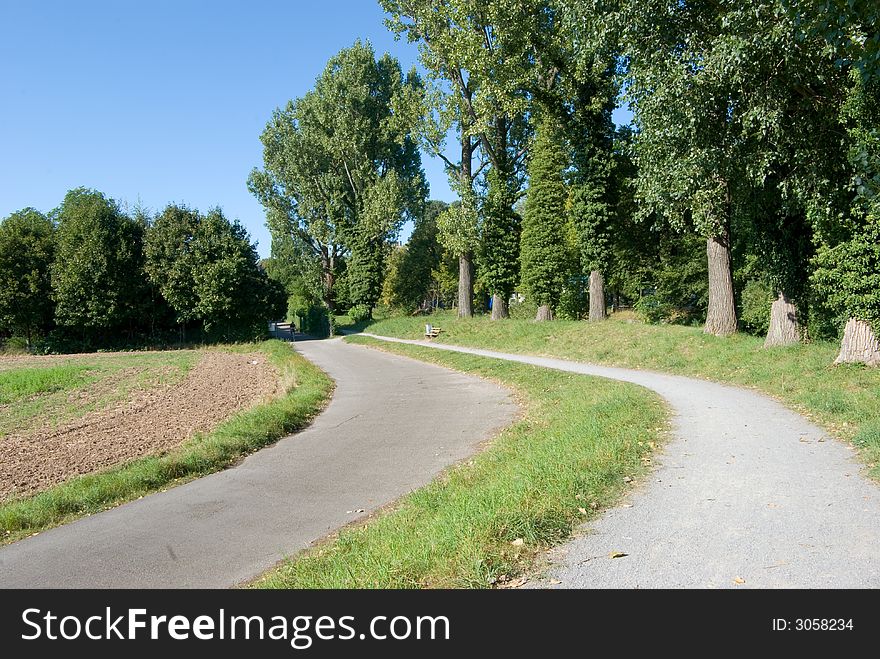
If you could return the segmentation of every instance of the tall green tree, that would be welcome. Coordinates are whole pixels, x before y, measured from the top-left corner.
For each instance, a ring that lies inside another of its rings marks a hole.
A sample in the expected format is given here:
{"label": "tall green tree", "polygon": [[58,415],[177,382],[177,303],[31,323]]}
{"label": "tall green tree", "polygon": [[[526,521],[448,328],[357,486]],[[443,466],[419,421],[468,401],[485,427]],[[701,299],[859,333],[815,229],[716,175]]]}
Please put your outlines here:
{"label": "tall green tree", "polygon": [[[406,34],[408,40],[419,44],[421,61],[436,84],[428,98],[423,134],[425,146],[445,162],[453,187],[459,195],[460,204],[450,208],[440,222],[441,241],[459,258],[458,315],[466,318],[473,314],[474,262],[477,252],[482,252],[482,262],[490,268],[491,292],[502,298],[510,270],[515,270],[516,264],[510,257],[510,251],[502,247],[496,250],[480,242],[480,205],[475,184],[482,171],[491,164],[496,170],[496,180],[505,179],[502,188],[516,185],[515,169],[501,161],[508,157],[508,148],[516,142],[512,131],[519,124],[527,102],[519,81],[528,67],[527,34],[518,20],[524,15],[521,4],[500,0],[445,0],[381,0],[382,7],[390,14],[388,25],[397,35]],[[490,236],[495,234],[495,225],[505,225],[515,218],[511,211],[496,206],[501,197],[496,195],[488,208],[499,213],[490,218]],[[455,127],[460,147],[458,161],[448,158],[444,149],[446,133],[451,126]],[[526,149],[520,147],[514,155],[513,164],[521,163]],[[503,300],[497,307],[500,313],[506,307]]]}
{"label": "tall green tree", "polygon": [[182,333],[189,322],[198,321],[209,339],[232,340],[252,339],[265,335],[266,322],[283,317],[286,311],[286,294],[282,285],[271,280],[260,265],[257,253],[245,229],[236,221],[230,222],[217,207],[203,216],[197,210],[171,204],[157,217],[147,232],[146,243],[146,271],[174,311]]}
{"label": "tall green tree", "polygon": [[391,306],[410,312],[431,301],[431,290],[435,287],[434,272],[440,265],[443,254],[443,250],[438,238],[437,217],[448,207],[444,201],[431,200],[426,204],[424,212],[415,222],[413,232],[393,271],[389,273],[388,288],[388,301]]}
{"label": "tall green tree", "polygon": [[0,223],[0,329],[24,335],[30,350],[34,334],[49,329],[54,313],[54,303],[52,297],[50,271],[55,249],[54,226],[51,220],[32,207],[11,214]]}
{"label": "tall green tree", "polygon": [[514,208],[519,195],[517,180],[503,165],[491,167],[486,179],[487,192],[482,207],[483,218],[481,230],[479,260],[481,281],[492,297],[492,319],[496,320],[509,317],[508,302],[519,281],[519,256],[522,219]]}
{"label": "tall green tree", "polygon": [[218,207],[203,216],[193,239],[192,268],[191,274],[196,295],[195,314],[203,323],[208,336],[222,340],[249,340],[265,335],[267,322],[282,317],[286,310],[286,298],[282,289],[274,284],[260,266],[256,249],[243,226],[236,221],[229,221]]}
{"label": "tall green tree", "polygon": [[58,225],[55,262],[52,269],[52,287],[56,303],[55,320],[58,325],[72,328],[85,337],[108,336],[111,331],[125,329],[138,322],[140,305],[144,297],[145,280],[143,272],[143,226],[123,213],[116,202],[95,190],[77,188],[67,193],[60,207],[53,213]]}
{"label": "tall green tree", "polygon": [[529,157],[528,165],[529,185],[526,197],[521,240],[521,274],[524,291],[538,305],[537,320],[551,320],[563,287],[566,273],[565,222],[568,193],[564,176],[568,165],[565,148],[558,129],[550,119],[544,119],[538,128],[536,140]]}
{"label": "tall green tree", "polygon": [[175,319],[179,326],[182,340],[186,341],[186,325],[199,319],[196,310],[197,298],[193,276],[194,264],[194,238],[201,222],[201,217],[198,211],[182,205],[169,204],[153,221],[145,235],[145,270],[151,283],[156,286],[164,299],[174,311]]}
{"label": "tall green tree", "polygon": [[301,244],[308,245],[323,270],[323,300],[332,312],[335,296],[334,286],[341,261],[355,248],[369,252],[355,255],[355,272],[364,305],[375,304],[375,292],[381,287],[374,264],[406,219],[417,215],[427,193],[415,131],[423,105],[422,82],[414,70],[404,74],[397,60],[386,54],[377,60],[371,45],[359,42],[332,58],[310,93],[276,111],[261,137],[264,147],[264,169],[252,171],[248,186],[267,210],[267,223],[273,236],[296,235]]}
{"label": "tall green tree", "polygon": [[706,239],[709,279],[709,298],[705,332],[722,336],[737,330],[731,262],[731,221],[737,195],[742,188],[746,158],[738,137],[735,91],[725,73],[727,59],[739,56],[737,52],[724,47],[723,37],[730,32],[728,20],[737,8],[706,1],[675,3],[669,0],[631,1],[625,6],[623,40],[627,44],[630,61],[628,93],[639,129],[635,143],[639,173],[639,191],[644,210],[654,212],[680,230],[691,226]]}
{"label": "tall green tree", "polygon": [[[605,280],[612,263],[612,243],[615,230],[618,225],[614,211],[615,201],[613,197],[615,189],[612,179],[614,168],[613,142],[614,126],[611,117],[613,106],[609,99],[602,107],[596,108],[586,104],[577,108],[569,119],[574,146],[572,150],[575,168],[572,174],[573,190],[570,214],[577,230],[582,271],[589,276],[589,321],[600,321],[606,318]],[[594,104],[596,92],[588,85],[581,85],[587,87]]]}

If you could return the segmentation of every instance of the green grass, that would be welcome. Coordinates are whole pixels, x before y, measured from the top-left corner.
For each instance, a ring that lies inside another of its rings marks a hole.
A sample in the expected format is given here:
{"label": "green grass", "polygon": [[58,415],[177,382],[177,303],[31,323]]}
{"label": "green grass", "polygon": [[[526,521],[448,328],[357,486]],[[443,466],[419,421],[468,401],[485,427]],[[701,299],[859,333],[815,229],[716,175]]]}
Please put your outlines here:
{"label": "green grass", "polygon": [[164,455],[140,459],[107,471],[78,477],[31,497],[0,503],[0,542],[9,542],[59,524],[222,469],[235,463],[244,456],[273,442],[306,424],[325,404],[332,390],[332,381],[321,371],[292,350],[289,344],[278,341],[268,341],[260,344],[232,348],[249,351],[260,350],[266,354],[270,363],[278,369],[285,393],[268,402],[237,413],[210,432],[195,436],[179,448]]}
{"label": "green grass", "polygon": [[347,339],[496,380],[518,392],[524,416],[505,430],[480,455],[451,469],[428,485],[403,498],[397,505],[363,526],[345,528],[326,544],[290,560],[265,575],[253,585],[266,588],[365,588],[486,587],[510,580],[529,569],[540,551],[569,537],[574,527],[616,500],[628,486],[625,477],[635,478],[646,471],[651,452],[666,426],[666,411],[657,395],[637,386],[507,362],[404,345],[383,344],[360,336]]}
{"label": "green grass", "polygon": [[[655,370],[703,378],[757,389],[776,398],[790,407],[810,417],[837,436],[852,441],[858,447],[872,477],[880,480],[880,369],[855,365],[833,366],[838,345],[824,342],[764,350],[762,339],[744,334],[721,338],[705,334],[698,328],[668,325],[650,325],[642,323],[629,314],[622,314],[602,323],[563,321],[541,323],[525,320],[492,321],[485,317],[458,319],[451,314],[441,314],[428,319],[444,329],[439,341],[467,346],[556,357],[608,365]],[[422,338],[426,318],[394,317],[375,322],[366,330],[377,334],[414,339]]]}
{"label": "green grass", "polygon": [[90,367],[85,364],[64,364],[64,365],[45,367],[30,367],[0,371],[0,404],[10,404],[37,395],[72,390],[93,382],[95,378],[89,376]]}
{"label": "green grass", "polygon": [[25,432],[48,425],[56,425],[77,419],[94,410],[104,408],[118,401],[127,399],[133,391],[176,382],[182,379],[198,360],[199,352],[191,350],[162,352],[124,353],[72,356],[61,361],[51,358],[36,358],[24,365],[6,364],[0,360],[0,438],[13,432]]}

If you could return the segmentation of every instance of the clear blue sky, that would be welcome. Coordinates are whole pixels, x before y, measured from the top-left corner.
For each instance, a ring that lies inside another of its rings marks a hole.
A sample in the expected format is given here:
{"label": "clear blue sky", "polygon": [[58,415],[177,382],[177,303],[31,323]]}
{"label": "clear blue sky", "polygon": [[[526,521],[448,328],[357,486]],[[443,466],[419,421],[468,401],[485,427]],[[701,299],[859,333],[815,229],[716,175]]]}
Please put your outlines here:
{"label": "clear blue sky", "polygon": [[[246,189],[246,178],[253,167],[261,165],[260,135],[274,108],[308,91],[330,57],[359,38],[370,40],[377,52],[391,52],[407,67],[417,63],[416,46],[394,40],[383,24],[383,14],[375,0],[267,0],[192,0],[133,2],[122,0],[41,0],[32,2],[0,0],[0,218],[29,205],[45,212],[57,206],[67,190],[79,186],[93,187],[124,203],[160,210],[169,202],[182,202],[203,210],[217,205],[246,226],[263,257],[269,254],[270,240],[261,207]],[[433,199],[453,199],[440,160],[424,159]]]}

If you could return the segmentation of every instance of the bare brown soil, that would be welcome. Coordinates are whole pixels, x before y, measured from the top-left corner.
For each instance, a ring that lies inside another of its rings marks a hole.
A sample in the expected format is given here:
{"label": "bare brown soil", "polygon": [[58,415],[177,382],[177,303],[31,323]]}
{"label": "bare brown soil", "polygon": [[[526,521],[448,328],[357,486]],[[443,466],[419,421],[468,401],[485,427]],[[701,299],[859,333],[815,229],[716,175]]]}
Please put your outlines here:
{"label": "bare brown soil", "polygon": [[277,374],[262,354],[237,354],[209,350],[181,381],[172,385],[137,391],[126,401],[106,409],[95,411],[65,425],[10,435],[0,439],[0,501],[12,495],[32,494],[73,477],[104,469],[144,456],[161,454],[180,445],[196,433],[209,430],[233,413],[274,395],[278,388]]}

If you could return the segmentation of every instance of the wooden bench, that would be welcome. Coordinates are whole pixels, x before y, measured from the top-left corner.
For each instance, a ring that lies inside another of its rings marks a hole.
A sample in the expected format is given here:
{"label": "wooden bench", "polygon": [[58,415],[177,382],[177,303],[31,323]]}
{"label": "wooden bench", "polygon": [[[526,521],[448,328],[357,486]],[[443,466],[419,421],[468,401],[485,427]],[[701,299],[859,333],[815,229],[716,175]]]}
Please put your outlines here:
{"label": "wooden bench", "polygon": [[432,339],[437,338],[442,331],[441,327],[437,327],[426,323],[425,332],[425,339]]}

